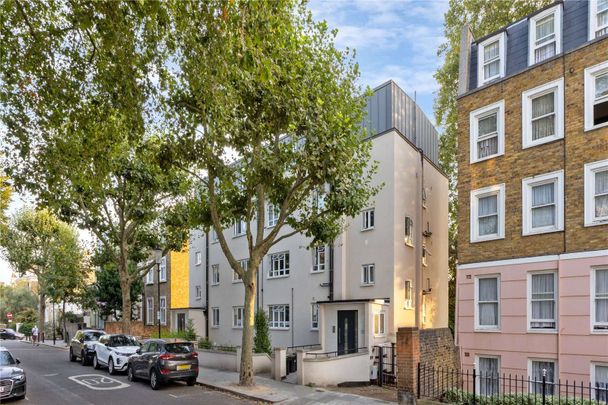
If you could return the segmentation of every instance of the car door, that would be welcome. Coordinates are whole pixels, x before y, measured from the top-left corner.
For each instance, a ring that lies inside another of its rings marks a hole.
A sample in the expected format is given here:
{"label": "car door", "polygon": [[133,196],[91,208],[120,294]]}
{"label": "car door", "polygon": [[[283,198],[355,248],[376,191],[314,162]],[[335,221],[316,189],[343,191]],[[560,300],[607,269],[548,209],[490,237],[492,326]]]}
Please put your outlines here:
{"label": "car door", "polygon": [[144,372],[147,363],[146,359],[146,355],[149,350],[150,342],[145,342],[143,346],[142,346],[140,350],[140,354],[133,356],[132,360],[132,364],[134,372],[134,374],[138,376],[143,376]]}
{"label": "car door", "polygon": [[156,364],[156,361],[155,361],[159,354],[159,343],[157,342],[150,342],[150,345],[149,350],[146,354],[146,365],[144,369],[145,375],[149,376],[151,368]]}
{"label": "car door", "polygon": [[101,337],[100,337],[99,341],[95,348],[96,353],[97,357],[97,361],[101,363],[102,364],[107,364],[107,354],[108,350],[106,346],[109,342],[109,336],[105,335]]}
{"label": "car door", "polygon": [[83,339],[83,335],[82,331],[78,331],[73,338],[71,342],[72,353],[77,356],[80,357],[81,353],[81,347],[82,349],[81,343]]}

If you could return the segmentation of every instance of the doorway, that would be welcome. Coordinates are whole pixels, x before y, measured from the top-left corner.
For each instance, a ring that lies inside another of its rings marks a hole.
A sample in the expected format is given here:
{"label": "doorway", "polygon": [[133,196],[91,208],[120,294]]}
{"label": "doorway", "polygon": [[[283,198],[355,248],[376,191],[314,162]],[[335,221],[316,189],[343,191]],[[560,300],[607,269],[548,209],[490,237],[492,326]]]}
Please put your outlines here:
{"label": "doorway", "polygon": [[185,313],[178,313],[177,316],[177,328],[178,332],[182,332],[185,330],[186,326]]}
{"label": "doorway", "polygon": [[357,352],[358,311],[356,310],[339,310],[337,315],[338,323],[338,355],[348,354]]}

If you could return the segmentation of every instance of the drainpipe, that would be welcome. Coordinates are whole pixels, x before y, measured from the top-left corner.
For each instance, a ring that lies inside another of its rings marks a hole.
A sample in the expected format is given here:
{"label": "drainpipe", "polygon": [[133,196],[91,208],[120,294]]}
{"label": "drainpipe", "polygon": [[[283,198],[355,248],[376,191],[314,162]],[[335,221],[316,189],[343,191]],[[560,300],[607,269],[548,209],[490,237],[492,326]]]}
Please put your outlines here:
{"label": "drainpipe", "polygon": [[417,203],[416,207],[417,213],[417,224],[414,225],[415,233],[416,258],[415,259],[415,281],[416,285],[415,292],[416,307],[415,316],[415,327],[420,329],[421,323],[421,307],[422,301],[421,297],[422,293],[422,244],[422,226],[423,220],[422,209],[422,200],[424,185],[424,174],[423,170],[424,166],[424,157],[422,149],[418,149],[420,156],[420,170],[421,168],[419,179],[420,183],[419,192],[417,196]]}
{"label": "drainpipe", "polygon": [[209,339],[209,313],[210,315],[209,306],[209,276],[208,278],[209,272],[209,238],[210,234],[208,231],[205,236],[205,311],[204,309],[205,317],[205,328],[206,338]]}
{"label": "drainpipe", "polygon": [[290,316],[291,336],[291,346],[293,347],[295,346],[294,339],[294,335],[295,323],[293,318],[294,310],[294,289],[292,286],[291,291],[291,297]]}
{"label": "drainpipe", "polygon": [[333,301],[334,297],[334,250],[333,243],[329,245],[329,294],[328,299],[329,301]]}

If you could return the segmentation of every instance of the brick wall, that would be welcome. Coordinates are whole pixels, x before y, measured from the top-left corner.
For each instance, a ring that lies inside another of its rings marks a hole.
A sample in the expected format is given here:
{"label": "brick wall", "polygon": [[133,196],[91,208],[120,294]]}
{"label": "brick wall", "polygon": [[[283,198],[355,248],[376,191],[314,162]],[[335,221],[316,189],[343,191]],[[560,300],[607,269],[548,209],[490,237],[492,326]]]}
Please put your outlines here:
{"label": "brick wall", "polygon": [[[469,94],[459,99],[458,106],[459,177],[458,181],[459,203],[459,264],[475,262],[600,249],[608,247],[608,225],[584,227],[584,183],[583,164],[608,158],[608,126],[584,133],[584,69],[608,60],[608,39],[604,39],[502,81],[494,85]],[[565,82],[565,139],[522,150],[522,92],[562,77]],[[522,178],[556,171],[565,170],[565,231],[522,237]],[[470,165],[469,112],[503,99],[505,103],[505,155]],[[470,191],[505,182],[506,190],[505,225],[505,239],[478,243],[470,243]]]}

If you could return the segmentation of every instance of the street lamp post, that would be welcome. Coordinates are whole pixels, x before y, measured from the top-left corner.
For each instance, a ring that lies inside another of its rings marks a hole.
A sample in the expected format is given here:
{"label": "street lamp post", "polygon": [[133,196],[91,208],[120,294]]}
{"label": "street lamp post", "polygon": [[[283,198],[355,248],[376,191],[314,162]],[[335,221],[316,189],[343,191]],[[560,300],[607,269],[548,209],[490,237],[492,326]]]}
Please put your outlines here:
{"label": "street lamp post", "polygon": [[155,257],[157,269],[157,294],[158,310],[157,314],[158,332],[158,337],[160,340],[161,334],[161,319],[160,315],[161,311],[160,302],[160,266],[162,258],[162,250],[158,249],[155,249]]}
{"label": "street lamp post", "polygon": [[56,303],[52,302],[53,320],[53,345],[57,344],[56,343],[56,335],[55,318],[55,304]]}

